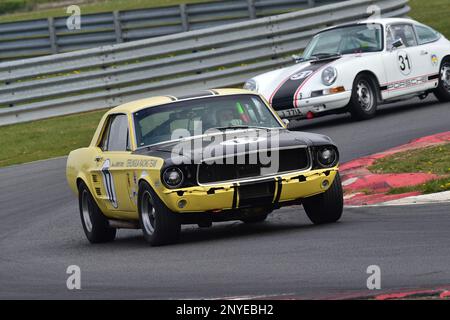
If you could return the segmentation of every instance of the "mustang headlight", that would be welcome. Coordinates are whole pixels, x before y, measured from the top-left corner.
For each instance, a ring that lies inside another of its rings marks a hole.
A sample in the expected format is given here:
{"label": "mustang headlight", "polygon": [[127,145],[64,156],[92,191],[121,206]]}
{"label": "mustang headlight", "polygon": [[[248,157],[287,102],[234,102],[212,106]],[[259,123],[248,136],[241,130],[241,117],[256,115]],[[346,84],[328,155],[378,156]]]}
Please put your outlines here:
{"label": "mustang headlight", "polygon": [[252,79],[249,80],[245,83],[243,88],[247,90],[253,91],[256,92],[258,91],[258,86],[256,81]]}
{"label": "mustang headlight", "polygon": [[317,150],[317,159],[316,157],[318,164],[322,167],[332,167],[336,165],[338,161],[338,155],[337,151],[334,147],[328,146],[324,147],[322,147],[318,149]]}
{"label": "mustang headlight", "polygon": [[184,180],[184,176],[182,170],[176,167],[170,167],[172,168],[167,168],[163,173],[162,178],[164,183],[170,188],[175,188],[179,187],[183,184]]}
{"label": "mustang headlight", "polygon": [[328,86],[332,85],[336,80],[337,78],[337,72],[336,68],[330,66],[326,68],[325,68],[322,73],[322,83]]}

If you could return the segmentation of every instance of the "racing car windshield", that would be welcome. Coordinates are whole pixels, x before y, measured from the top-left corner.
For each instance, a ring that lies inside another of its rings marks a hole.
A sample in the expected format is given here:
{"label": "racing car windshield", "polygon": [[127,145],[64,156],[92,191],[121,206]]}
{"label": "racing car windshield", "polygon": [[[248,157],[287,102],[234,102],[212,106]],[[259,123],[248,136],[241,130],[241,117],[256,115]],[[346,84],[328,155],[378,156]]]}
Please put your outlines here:
{"label": "racing car windshield", "polygon": [[360,25],[353,25],[335,28],[318,34],[313,38],[308,46],[305,50],[303,57],[304,60],[317,59],[334,55],[353,54],[358,53],[377,52],[383,50],[382,27],[378,24],[362,24]]}
{"label": "racing car windshield", "polygon": [[219,131],[225,128],[231,129],[272,128],[282,128],[281,124],[262,100],[257,95],[231,95],[227,96],[219,96],[204,98],[181,101],[159,106],[147,108],[134,113],[134,120],[136,135],[136,142],[138,148],[179,139],[181,135],[183,138],[203,135],[215,129]]}

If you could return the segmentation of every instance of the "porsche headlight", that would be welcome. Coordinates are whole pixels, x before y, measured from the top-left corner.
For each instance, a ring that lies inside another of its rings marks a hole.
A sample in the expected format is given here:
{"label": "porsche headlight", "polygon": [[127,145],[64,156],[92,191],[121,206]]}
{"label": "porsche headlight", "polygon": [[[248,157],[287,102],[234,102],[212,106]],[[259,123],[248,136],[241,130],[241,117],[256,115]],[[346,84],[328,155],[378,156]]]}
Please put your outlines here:
{"label": "porsche headlight", "polygon": [[245,83],[243,88],[247,90],[257,92],[258,90],[258,86],[255,80],[251,79],[249,80]]}
{"label": "porsche headlight", "polygon": [[325,68],[322,73],[322,83],[328,86],[332,85],[336,80],[337,78],[337,72],[336,68],[330,66],[326,68]]}
{"label": "porsche headlight", "polygon": [[338,154],[335,148],[330,146],[324,146],[326,147],[322,147],[317,150],[317,160],[318,164],[322,167],[332,167],[336,165],[338,161]]}
{"label": "porsche headlight", "polygon": [[164,183],[170,188],[175,188],[179,187],[183,184],[184,178],[184,176],[182,170],[176,167],[170,167],[172,168],[167,168],[163,173],[162,178]]}

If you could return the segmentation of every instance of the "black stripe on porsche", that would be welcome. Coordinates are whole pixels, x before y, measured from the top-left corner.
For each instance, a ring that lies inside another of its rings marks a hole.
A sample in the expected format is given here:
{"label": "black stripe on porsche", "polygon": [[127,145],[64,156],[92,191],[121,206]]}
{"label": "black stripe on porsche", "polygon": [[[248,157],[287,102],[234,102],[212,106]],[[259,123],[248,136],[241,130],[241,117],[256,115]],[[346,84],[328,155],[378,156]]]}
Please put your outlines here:
{"label": "black stripe on porsche", "polygon": [[277,191],[276,196],[274,202],[274,203],[278,203],[280,199],[282,190],[282,178],[278,178],[277,181]]}
{"label": "black stripe on porsche", "polygon": [[233,184],[234,189],[233,196],[232,205],[232,209],[236,209],[237,207],[237,202],[238,190],[238,186],[237,184]]}
{"label": "black stripe on porsche", "polygon": [[328,61],[311,64],[307,67],[300,70],[291,75],[288,80],[283,83],[274,94],[271,101],[272,106],[277,110],[282,109],[293,108],[294,95],[297,90],[309,77],[313,73],[325,65],[331,62]]}
{"label": "black stripe on porsche", "polygon": [[428,77],[428,79],[429,81],[438,79],[440,78],[440,74],[438,73],[439,74],[432,75]]}

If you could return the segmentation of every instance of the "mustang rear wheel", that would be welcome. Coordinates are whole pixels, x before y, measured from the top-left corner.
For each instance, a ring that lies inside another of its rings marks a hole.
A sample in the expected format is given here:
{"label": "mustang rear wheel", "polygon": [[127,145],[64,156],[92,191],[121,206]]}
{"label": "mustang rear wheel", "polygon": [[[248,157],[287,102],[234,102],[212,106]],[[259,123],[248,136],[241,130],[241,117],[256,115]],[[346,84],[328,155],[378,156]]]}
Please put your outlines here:
{"label": "mustang rear wheel", "polygon": [[109,227],[108,221],[101,211],[97,205],[90,192],[87,186],[82,182],[79,187],[79,203],[80,215],[83,228],[87,238],[92,243],[99,243],[113,241],[116,235],[116,229]]}
{"label": "mustang rear wheel", "polygon": [[446,102],[450,101],[450,59],[446,59],[442,64],[440,71],[440,75],[438,87],[435,89],[434,93],[438,100],[442,102]]}
{"label": "mustang rear wheel", "polygon": [[327,191],[321,194],[311,197],[303,199],[303,206],[309,219],[315,224],[323,224],[337,222],[341,218],[343,210],[343,194],[341,182],[340,177],[338,172],[335,178],[333,183]]}
{"label": "mustang rear wheel", "polygon": [[354,82],[351,99],[349,105],[349,110],[351,114],[355,119],[362,120],[369,119],[374,117],[376,113],[378,104],[378,99],[374,84],[371,78],[363,74],[357,76]]}
{"label": "mustang rear wheel", "polygon": [[178,241],[181,229],[181,225],[177,216],[167,208],[150,186],[145,182],[141,182],[140,185],[138,198],[139,218],[144,237],[152,246],[156,246],[174,243]]}

